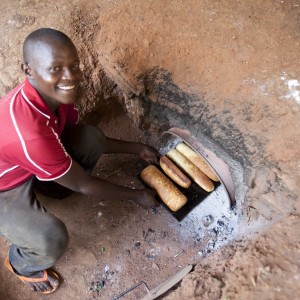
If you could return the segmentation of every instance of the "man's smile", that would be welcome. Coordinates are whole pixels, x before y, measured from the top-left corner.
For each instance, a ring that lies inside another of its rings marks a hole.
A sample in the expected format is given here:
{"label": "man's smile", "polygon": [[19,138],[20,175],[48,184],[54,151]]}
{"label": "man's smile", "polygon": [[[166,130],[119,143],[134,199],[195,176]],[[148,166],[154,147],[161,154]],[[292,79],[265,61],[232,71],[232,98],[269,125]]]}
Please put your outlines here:
{"label": "man's smile", "polygon": [[58,86],[57,88],[61,90],[71,90],[75,88],[75,85],[71,85],[69,86]]}

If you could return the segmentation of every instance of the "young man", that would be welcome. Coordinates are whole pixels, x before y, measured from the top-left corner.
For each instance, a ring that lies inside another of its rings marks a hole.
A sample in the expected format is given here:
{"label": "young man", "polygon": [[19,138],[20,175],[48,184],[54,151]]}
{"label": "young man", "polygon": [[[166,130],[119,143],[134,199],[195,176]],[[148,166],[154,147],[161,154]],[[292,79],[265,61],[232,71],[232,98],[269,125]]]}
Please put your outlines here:
{"label": "young man", "polygon": [[133,200],[147,208],[157,205],[153,191],[147,189],[135,190],[113,184],[90,175],[91,171],[102,153],[135,153],[147,162],[157,163],[159,153],[145,144],[121,141],[105,137],[100,128],[84,125],[76,125],[78,114],[74,104],[82,75],[79,65],[79,60],[76,48],[70,39],[64,33],[48,28],[33,31],[26,39],[23,46],[24,61],[21,67],[27,79],[0,100],[0,234],[12,242],[9,255],[5,260],[5,265],[24,282],[29,283],[34,290],[43,293],[51,293],[59,286],[60,278],[54,271],[49,269],[63,253],[68,243],[68,234],[65,225],[57,218],[51,214],[38,202],[34,189],[43,190],[61,197],[70,190],[105,199],[115,198]]}

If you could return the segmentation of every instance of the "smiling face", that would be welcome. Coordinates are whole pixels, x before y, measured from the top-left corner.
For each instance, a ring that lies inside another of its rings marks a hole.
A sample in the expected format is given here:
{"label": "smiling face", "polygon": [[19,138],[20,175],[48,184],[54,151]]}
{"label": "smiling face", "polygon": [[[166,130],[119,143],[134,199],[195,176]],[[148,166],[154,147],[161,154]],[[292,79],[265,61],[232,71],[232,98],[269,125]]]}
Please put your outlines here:
{"label": "smiling face", "polygon": [[82,73],[79,66],[79,60],[76,48],[70,40],[66,39],[43,38],[45,39],[32,41],[30,45],[30,54],[27,55],[26,63],[22,64],[22,68],[26,75],[29,81],[39,93],[50,109],[51,109],[54,113],[61,103],[68,104],[72,103],[76,100],[78,92],[78,86],[82,77]]}

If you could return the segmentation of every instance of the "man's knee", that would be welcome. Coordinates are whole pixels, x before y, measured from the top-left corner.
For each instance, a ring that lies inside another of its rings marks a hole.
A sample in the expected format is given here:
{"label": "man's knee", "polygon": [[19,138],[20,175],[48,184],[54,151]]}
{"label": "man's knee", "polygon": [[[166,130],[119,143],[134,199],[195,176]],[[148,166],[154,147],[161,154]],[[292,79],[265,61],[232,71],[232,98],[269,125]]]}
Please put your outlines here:
{"label": "man's knee", "polygon": [[54,262],[63,254],[67,247],[69,239],[67,229],[64,223],[60,220],[56,218],[51,219],[51,224],[48,224],[47,229],[46,227],[39,238],[40,247],[39,248],[39,255],[46,257],[50,260]]}
{"label": "man's knee", "polygon": [[65,130],[62,135],[62,141],[67,151],[71,156],[75,160],[86,170],[91,170],[96,164],[101,154],[105,153],[106,145],[106,138],[101,129],[95,126],[89,125],[75,125]]}
{"label": "man's knee", "polygon": [[95,126],[89,125],[84,125],[85,129],[85,140],[89,143],[85,144],[92,149],[96,149],[100,156],[105,150],[106,148],[106,138],[104,134],[101,129]]}

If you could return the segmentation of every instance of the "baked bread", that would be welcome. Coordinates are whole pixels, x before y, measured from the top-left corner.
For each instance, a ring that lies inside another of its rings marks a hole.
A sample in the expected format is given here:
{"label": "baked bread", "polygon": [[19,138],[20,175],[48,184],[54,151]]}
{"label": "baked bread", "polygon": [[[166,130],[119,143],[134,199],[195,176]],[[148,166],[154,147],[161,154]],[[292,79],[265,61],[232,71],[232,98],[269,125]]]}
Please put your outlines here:
{"label": "baked bread", "polygon": [[187,145],[185,143],[181,143],[176,146],[176,149],[191,161],[197,167],[205,174],[211,179],[216,182],[220,181],[219,180],[217,176],[213,170],[210,166],[205,160],[204,158],[203,158],[197,153]]}
{"label": "baked bread", "polygon": [[148,186],[155,190],[163,202],[174,212],[178,211],[181,207],[185,205],[187,201],[187,197],[160,171],[157,167],[153,165],[149,165],[141,172],[140,177]]}
{"label": "baked bread", "polygon": [[160,166],[166,175],[167,175],[176,183],[180,186],[184,188],[188,188],[190,187],[192,182],[168,157],[164,156],[162,156],[159,161]]}
{"label": "baked bread", "polygon": [[214,185],[207,175],[206,175],[187,158],[180,152],[176,149],[171,149],[166,155],[183,171],[194,180],[195,184],[196,183],[207,192],[210,192],[214,190]]}

